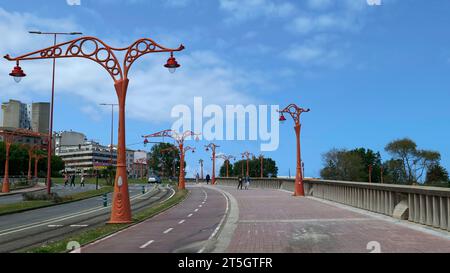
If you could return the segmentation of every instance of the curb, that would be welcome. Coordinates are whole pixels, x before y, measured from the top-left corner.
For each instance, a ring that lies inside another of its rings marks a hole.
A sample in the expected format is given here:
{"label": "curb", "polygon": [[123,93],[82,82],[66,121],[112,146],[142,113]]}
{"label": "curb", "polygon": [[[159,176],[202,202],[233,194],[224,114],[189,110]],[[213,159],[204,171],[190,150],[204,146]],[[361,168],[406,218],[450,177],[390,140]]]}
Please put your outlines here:
{"label": "curb", "polygon": [[226,212],[224,216],[216,229],[207,241],[203,248],[198,251],[198,253],[202,253],[206,252],[211,253],[224,253],[228,246],[231,240],[231,236],[233,235],[235,230],[237,226],[237,222],[239,219],[239,210],[237,202],[233,196],[229,193],[223,190],[216,187],[208,186],[206,187],[218,191],[223,194],[227,201],[227,207]]}
{"label": "curb", "polygon": [[[59,205],[71,203],[88,199],[97,197],[102,195],[105,193],[101,193],[85,198],[73,200],[70,200],[59,203],[54,203],[46,205],[34,207],[23,209],[13,211],[2,213],[0,213],[0,216],[8,215],[18,213],[27,212],[25,211],[30,211],[38,209],[50,207]],[[112,191],[108,192],[106,193],[111,193]]]}
{"label": "curb", "polygon": [[[4,193],[0,194],[0,198],[4,196],[8,196],[22,194],[27,193],[34,192],[42,190],[44,190],[47,188],[43,187],[45,188],[34,189],[34,190],[18,192],[14,192],[14,190],[8,193]],[[31,188],[35,187],[33,186],[34,187],[30,187],[19,189],[19,190]]]}

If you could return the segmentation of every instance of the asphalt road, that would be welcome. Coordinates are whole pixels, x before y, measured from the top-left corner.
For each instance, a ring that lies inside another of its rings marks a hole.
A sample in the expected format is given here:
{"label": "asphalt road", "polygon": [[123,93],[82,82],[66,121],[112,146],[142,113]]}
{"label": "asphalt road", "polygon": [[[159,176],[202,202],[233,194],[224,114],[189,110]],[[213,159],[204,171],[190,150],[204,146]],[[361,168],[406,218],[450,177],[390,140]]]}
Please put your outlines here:
{"label": "asphalt road", "polygon": [[208,240],[212,235],[216,234],[219,225],[227,212],[227,200],[223,194],[213,189],[200,186],[188,186],[190,193],[186,200],[165,212],[116,234],[108,239],[101,240],[82,248],[80,252],[85,253],[95,252],[100,253],[147,253],[151,252],[164,253],[172,253],[176,252],[187,253],[199,252],[203,250]]}
{"label": "asphalt road", "polygon": [[[93,190],[95,190],[95,184],[86,184],[85,187],[81,187],[78,185],[75,187],[64,187],[64,185],[56,184],[58,185],[53,186],[51,191],[56,193],[60,196],[64,196],[71,195],[77,193]],[[18,193],[12,195],[0,196],[0,204],[6,204],[17,203],[23,201],[22,193]],[[46,190],[44,189],[39,192],[45,192]]]}
{"label": "asphalt road", "polygon": [[[103,207],[102,197],[96,197],[75,202],[8,215],[0,216],[0,252],[12,252],[63,237],[86,228],[103,224],[108,221],[110,214],[111,193],[108,197],[108,207]],[[135,186],[131,185],[129,189],[133,212],[138,211],[156,202],[159,202],[168,198],[173,194],[173,190],[164,186],[145,186],[149,189],[145,194],[141,194],[142,186]]]}

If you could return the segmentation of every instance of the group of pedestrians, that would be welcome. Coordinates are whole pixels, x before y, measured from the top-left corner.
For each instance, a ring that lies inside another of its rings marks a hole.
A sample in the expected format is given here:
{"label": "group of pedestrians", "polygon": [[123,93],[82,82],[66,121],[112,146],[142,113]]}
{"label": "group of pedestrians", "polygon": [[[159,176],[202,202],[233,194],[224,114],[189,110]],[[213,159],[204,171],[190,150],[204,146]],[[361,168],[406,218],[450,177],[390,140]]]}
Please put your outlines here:
{"label": "group of pedestrians", "polygon": [[245,177],[239,176],[238,179],[238,185],[237,189],[240,190],[242,190],[243,188],[243,184],[245,183],[244,189],[246,190],[248,190],[250,185],[251,180],[249,175]]}
{"label": "group of pedestrians", "polygon": [[[68,175],[66,172],[64,175],[64,186],[66,187],[69,183],[70,181],[70,187],[74,187],[76,186],[75,181],[76,176],[77,175],[73,174]],[[85,186],[85,177],[82,173],[80,180],[80,186],[83,187]]]}

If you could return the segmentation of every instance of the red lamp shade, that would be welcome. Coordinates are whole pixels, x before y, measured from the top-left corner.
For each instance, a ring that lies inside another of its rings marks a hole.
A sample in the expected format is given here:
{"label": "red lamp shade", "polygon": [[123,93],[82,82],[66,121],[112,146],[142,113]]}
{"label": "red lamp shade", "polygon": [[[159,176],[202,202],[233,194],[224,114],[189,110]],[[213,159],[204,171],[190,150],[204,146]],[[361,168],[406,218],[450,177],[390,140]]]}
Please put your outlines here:
{"label": "red lamp shade", "polygon": [[283,123],[287,120],[286,119],[283,114],[281,114],[279,120],[279,122]]}
{"label": "red lamp shade", "polygon": [[145,138],[144,141],[144,145],[148,144],[149,142],[147,138]]}
{"label": "red lamp shade", "polygon": [[170,74],[171,73],[173,73],[177,70],[176,69],[180,67],[180,66],[176,60],[174,56],[173,58],[173,53],[172,51],[171,56],[167,61],[167,62],[164,66],[169,69]]}
{"label": "red lamp shade", "polygon": [[14,77],[14,79],[17,83],[21,81],[22,78],[26,76],[26,75],[19,65],[16,65],[12,71],[9,75],[13,77]]}

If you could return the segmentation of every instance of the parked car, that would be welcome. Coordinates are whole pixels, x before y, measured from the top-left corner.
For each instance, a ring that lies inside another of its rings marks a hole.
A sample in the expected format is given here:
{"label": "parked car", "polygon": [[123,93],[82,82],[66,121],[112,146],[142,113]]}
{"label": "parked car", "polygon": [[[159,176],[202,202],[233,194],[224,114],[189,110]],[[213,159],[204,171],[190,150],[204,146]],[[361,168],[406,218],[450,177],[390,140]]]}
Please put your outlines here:
{"label": "parked car", "polygon": [[156,183],[161,184],[162,182],[160,177],[156,175],[150,175],[148,179],[148,183]]}

